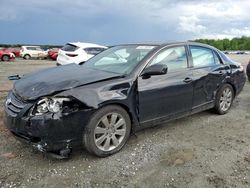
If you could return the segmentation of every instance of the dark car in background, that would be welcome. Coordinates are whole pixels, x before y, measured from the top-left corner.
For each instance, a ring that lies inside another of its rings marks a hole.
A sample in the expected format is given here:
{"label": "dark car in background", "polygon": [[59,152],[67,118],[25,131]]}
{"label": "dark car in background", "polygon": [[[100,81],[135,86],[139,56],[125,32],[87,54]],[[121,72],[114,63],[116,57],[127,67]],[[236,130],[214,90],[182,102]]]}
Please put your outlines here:
{"label": "dark car in background", "polygon": [[112,47],[97,55],[81,65],[73,64],[51,68],[34,73],[28,74],[15,82],[13,89],[8,95],[5,104],[5,123],[11,133],[21,140],[31,143],[33,147],[41,151],[67,156],[74,147],[81,145],[92,154],[103,157],[116,153],[124,146],[132,132],[174,119],[190,115],[205,110],[212,109],[219,114],[224,114],[228,112],[232,105],[234,98],[241,92],[246,80],[243,68],[240,64],[234,62],[221,52],[213,47],[197,43],[186,42],[182,43],[172,43],[160,45],[148,44],[142,44],[124,45]]}
{"label": "dark car in background", "polygon": [[247,75],[249,82],[250,80],[250,62],[249,60],[246,70]]}

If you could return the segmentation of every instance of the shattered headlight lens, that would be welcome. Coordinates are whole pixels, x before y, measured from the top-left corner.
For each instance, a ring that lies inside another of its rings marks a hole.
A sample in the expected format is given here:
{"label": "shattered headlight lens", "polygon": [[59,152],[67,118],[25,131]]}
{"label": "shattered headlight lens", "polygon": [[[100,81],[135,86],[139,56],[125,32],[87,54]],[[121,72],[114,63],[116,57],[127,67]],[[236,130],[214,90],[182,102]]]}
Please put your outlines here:
{"label": "shattered headlight lens", "polygon": [[40,115],[49,112],[56,113],[62,110],[63,104],[64,101],[68,101],[72,100],[70,98],[62,97],[53,97],[49,98],[45,97],[47,98],[42,98],[42,99],[38,101],[36,106],[34,115]]}

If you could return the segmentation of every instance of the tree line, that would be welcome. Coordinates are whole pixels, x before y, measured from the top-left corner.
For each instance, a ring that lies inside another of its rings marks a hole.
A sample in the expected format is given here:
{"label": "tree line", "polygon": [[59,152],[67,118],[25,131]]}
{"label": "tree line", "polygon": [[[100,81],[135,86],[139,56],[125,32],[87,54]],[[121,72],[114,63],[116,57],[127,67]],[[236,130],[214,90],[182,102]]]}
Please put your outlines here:
{"label": "tree line", "polygon": [[204,43],[215,47],[219,49],[224,51],[229,50],[250,50],[250,37],[244,37],[244,36],[240,38],[226,39],[216,39],[218,40],[212,39],[199,39],[193,40],[196,42]]}
{"label": "tree line", "polygon": [[[215,47],[219,49],[224,51],[229,50],[234,50],[232,51],[239,50],[250,50],[250,37],[246,37],[244,36],[240,38],[226,39],[197,39],[193,41],[198,42],[210,45]],[[5,48],[16,47],[20,47],[24,44],[16,44],[12,45],[8,44],[0,44],[0,46]],[[60,48],[63,46],[57,45],[39,45],[43,48]]]}

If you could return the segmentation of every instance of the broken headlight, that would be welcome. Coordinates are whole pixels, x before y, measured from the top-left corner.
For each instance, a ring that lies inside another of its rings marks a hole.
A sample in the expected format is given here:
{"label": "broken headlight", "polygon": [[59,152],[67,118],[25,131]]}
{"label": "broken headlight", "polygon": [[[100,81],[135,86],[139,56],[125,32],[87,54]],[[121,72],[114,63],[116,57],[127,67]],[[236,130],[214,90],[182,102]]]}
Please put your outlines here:
{"label": "broken headlight", "polygon": [[34,115],[41,115],[48,112],[57,113],[63,109],[63,103],[71,100],[70,98],[62,97],[54,97],[46,98],[48,97],[44,98],[43,98],[37,102],[34,113]]}

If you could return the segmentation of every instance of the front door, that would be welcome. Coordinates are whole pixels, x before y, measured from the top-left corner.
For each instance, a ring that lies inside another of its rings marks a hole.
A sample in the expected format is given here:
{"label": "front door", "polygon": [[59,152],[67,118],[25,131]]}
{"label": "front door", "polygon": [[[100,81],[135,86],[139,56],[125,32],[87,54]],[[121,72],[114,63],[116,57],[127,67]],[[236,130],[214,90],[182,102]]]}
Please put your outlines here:
{"label": "front door", "polygon": [[189,70],[186,52],[187,51],[185,46],[176,46],[174,47],[169,47],[160,51],[159,53],[155,55],[146,68],[157,63],[161,64],[165,64],[168,66],[168,70],[167,74],[163,75],[155,75],[145,79],[142,75],[138,79],[138,84],[139,106],[139,118],[141,123],[145,123],[151,120],[163,119],[179,113],[180,114],[191,110],[192,106],[193,89],[192,78],[192,72]]}

